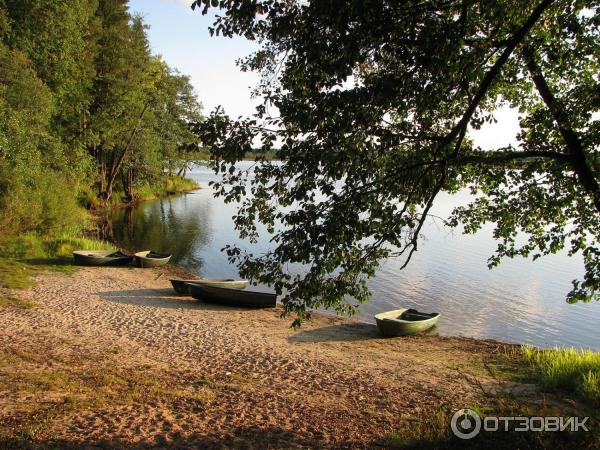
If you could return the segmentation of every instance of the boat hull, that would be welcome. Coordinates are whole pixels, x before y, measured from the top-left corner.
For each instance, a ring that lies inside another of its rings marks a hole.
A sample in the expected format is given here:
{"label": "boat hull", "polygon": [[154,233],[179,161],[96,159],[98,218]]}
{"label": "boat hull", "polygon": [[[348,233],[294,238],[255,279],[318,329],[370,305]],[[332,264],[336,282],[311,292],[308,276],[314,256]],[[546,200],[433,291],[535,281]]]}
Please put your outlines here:
{"label": "boat hull", "polygon": [[206,285],[188,283],[192,296],[196,299],[204,302],[229,306],[248,308],[271,308],[276,306],[276,294],[224,288]]}
{"label": "boat hull", "polygon": [[126,265],[133,261],[133,256],[126,255],[118,256],[108,256],[117,252],[112,251],[73,251],[74,264],[82,266],[121,266]]}
{"label": "boat hull", "polygon": [[172,279],[170,281],[176,293],[183,296],[192,296],[189,286],[185,283],[197,284],[234,289],[244,289],[248,282],[245,280],[221,279],[200,279],[182,280]]}
{"label": "boat hull", "polygon": [[171,259],[171,255],[159,255],[163,257],[148,257],[149,251],[145,251],[143,252],[139,252],[135,254],[135,262],[138,267],[143,268],[150,268],[163,266],[167,264]]}
{"label": "boat hull", "polygon": [[[395,337],[416,334],[427,330],[435,326],[441,314],[435,313],[431,314],[419,313],[423,318],[423,320],[403,320],[399,318],[410,310],[404,308],[375,315],[376,322],[380,332],[385,337]],[[427,318],[424,316],[430,316]]]}

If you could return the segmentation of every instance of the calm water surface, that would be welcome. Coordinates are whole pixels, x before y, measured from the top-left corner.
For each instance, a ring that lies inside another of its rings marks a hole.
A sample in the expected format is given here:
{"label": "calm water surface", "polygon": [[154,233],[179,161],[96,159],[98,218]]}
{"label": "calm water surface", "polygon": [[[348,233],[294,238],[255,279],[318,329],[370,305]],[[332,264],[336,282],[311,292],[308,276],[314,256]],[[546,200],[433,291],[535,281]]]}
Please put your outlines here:
{"label": "calm water surface", "polygon": [[[571,285],[571,280],[582,275],[583,267],[580,258],[570,258],[564,253],[546,257],[534,262],[524,259],[506,260],[496,269],[488,270],[485,262],[496,247],[489,228],[473,236],[465,236],[432,222],[424,229],[425,239],[407,268],[400,272],[400,260],[390,259],[384,263],[370,282],[372,300],[360,308],[359,319],[373,323],[373,314],[398,307],[410,307],[425,311],[436,311],[443,314],[436,329],[440,334],[499,339],[507,342],[528,343],[540,346],[572,346],[600,350],[600,303],[568,305],[564,298]],[[237,271],[220,251],[226,244],[241,243],[230,218],[235,214],[235,206],[214,197],[207,183],[217,178],[209,168],[198,167],[188,175],[200,183],[203,189],[190,194],[145,203],[134,209],[117,211],[110,219],[114,239],[128,249],[149,249],[173,252],[172,262],[189,271],[207,277],[236,277]],[[467,194],[441,197],[434,214],[445,217],[453,207],[466,202]],[[268,249],[267,239],[263,239],[251,248],[255,252]]]}

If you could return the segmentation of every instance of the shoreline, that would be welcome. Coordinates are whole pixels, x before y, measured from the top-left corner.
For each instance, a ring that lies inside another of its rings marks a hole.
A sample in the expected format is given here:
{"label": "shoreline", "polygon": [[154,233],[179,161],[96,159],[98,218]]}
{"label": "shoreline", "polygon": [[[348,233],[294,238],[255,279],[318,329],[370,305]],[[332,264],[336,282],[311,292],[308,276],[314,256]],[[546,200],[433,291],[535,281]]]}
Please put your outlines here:
{"label": "shoreline", "polygon": [[100,206],[93,208],[86,208],[89,213],[96,217],[100,217],[101,215],[109,213],[115,210],[127,208],[133,208],[147,202],[173,197],[186,194],[203,189],[204,189],[201,184],[190,178],[185,178],[184,181],[195,183],[195,187],[180,189],[172,191],[166,191],[162,194],[154,195],[150,197],[139,198],[131,202],[127,203],[124,202],[110,203],[108,205]]}
{"label": "shoreline", "polygon": [[[89,355],[96,371],[133,373],[142,366],[157,379],[170,378],[156,390],[171,384],[180,386],[186,400],[178,397],[174,404],[159,401],[131,409],[114,400],[96,408],[85,403],[63,386],[36,394],[38,404],[48,396],[82,405],[52,420],[47,431],[36,437],[36,442],[103,442],[107,439],[127,445],[145,445],[161,436],[173,445],[181,443],[177,433],[165,431],[165,425],[185,436],[225,440],[235,431],[257,428],[269,431],[268,442],[275,442],[275,447],[296,445],[323,446],[345,443],[364,448],[383,441],[405,423],[398,418],[432,413],[444,405],[458,408],[481,401],[477,385],[501,386],[481,368],[510,351],[510,346],[492,341],[433,336],[412,336],[401,339],[381,339],[374,325],[319,314],[297,331],[290,328],[291,320],[280,319],[281,310],[245,310],[210,305],[173,295],[168,279],[171,274],[179,276],[181,269],[79,268],[74,277],[56,272],[39,275],[35,286],[17,294],[37,305],[30,309],[0,309],[0,323],[6,332],[0,337],[2,347],[18,355],[40,349],[43,359],[54,357],[53,368],[65,364],[69,374],[82,364],[87,367],[90,361],[69,362],[72,354]],[[0,412],[33,407],[24,392],[15,392],[0,401]],[[196,414],[188,410],[190,397]],[[48,371],[47,362],[39,363]],[[140,428],[144,422],[153,426]]]}
{"label": "shoreline", "polygon": [[9,432],[1,426],[7,423],[17,431],[31,425],[21,421],[30,414],[46,414],[43,426],[29,440],[41,448],[92,445],[112,447],[231,447],[266,448],[347,447],[358,448],[385,447],[396,433],[425,433],[425,429],[412,430],[410,424],[439,418],[438,433],[446,434],[451,412],[471,405],[484,405],[493,402],[483,392],[526,392],[529,399],[541,396],[534,386],[498,375],[507,371],[516,346],[491,340],[425,335],[389,339],[380,337],[375,325],[319,313],[297,330],[291,329],[291,318],[280,318],[281,309],[246,310],[207,304],[173,294],[168,278],[188,275],[176,265],[153,269],[125,268],[78,268],[73,275],[54,272],[37,275],[35,286],[12,294],[36,305],[30,309],[0,308],[0,373],[19,380],[15,390],[12,384],[0,385],[0,436]]}

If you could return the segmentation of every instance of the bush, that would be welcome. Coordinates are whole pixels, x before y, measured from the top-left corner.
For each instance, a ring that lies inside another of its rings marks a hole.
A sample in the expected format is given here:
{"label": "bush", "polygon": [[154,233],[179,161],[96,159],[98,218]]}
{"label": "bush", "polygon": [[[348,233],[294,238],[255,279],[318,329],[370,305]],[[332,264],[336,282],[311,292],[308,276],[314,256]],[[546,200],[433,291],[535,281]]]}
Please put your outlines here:
{"label": "bush", "polygon": [[85,220],[86,216],[84,211],[78,204],[72,188],[65,179],[64,175],[51,171],[27,178],[16,176],[3,183],[0,202],[0,228],[7,234],[11,234],[34,231],[42,234],[66,228],[81,227]]}

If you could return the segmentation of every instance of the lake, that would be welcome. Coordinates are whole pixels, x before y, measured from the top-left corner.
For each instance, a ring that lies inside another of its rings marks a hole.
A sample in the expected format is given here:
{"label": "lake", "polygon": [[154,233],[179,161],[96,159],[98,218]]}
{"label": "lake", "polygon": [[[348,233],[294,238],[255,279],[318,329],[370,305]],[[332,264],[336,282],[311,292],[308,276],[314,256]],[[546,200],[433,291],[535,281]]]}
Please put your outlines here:
{"label": "lake", "polygon": [[[373,323],[375,313],[400,307],[409,307],[429,312],[434,311],[443,314],[436,329],[439,334],[498,339],[506,342],[527,343],[539,346],[570,346],[600,350],[600,303],[568,305],[565,300],[573,279],[582,276],[583,266],[581,258],[571,258],[564,252],[534,261],[524,259],[504,260],[498,269],[488,270],[486,262],[496,246],[489,227],[474,235],[463,235],[436,222],[430,222],[424,229],[425,238],[408,267],[400,272],[400,261],[393,259],[385,261],[369,284],[372,294],[371,301],[361,306],[357,319]],[[204,189],[187,194],[144,203],[134,208],[115,211],[109,219],[112,236],[120,245],[131,250],[151,249],[173,253],[172,262],[190,272],[206,277],[237,277],[237,272],[220,250],[227,244],[241,243],[231,219],[237,207],[214,197],[208,183],[217,178],[210,168],[198,166],[187,175],[198,181]],[[434,214],[444,218],[452,208],[469,200],[466,194],[440,196]],[[267,239],[262,239],[251,248],[255,252],[269,248]]]}

